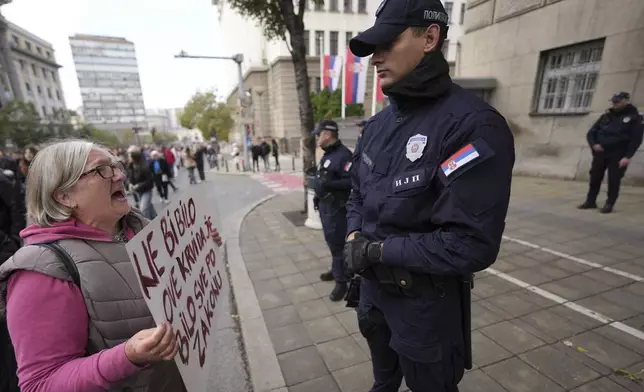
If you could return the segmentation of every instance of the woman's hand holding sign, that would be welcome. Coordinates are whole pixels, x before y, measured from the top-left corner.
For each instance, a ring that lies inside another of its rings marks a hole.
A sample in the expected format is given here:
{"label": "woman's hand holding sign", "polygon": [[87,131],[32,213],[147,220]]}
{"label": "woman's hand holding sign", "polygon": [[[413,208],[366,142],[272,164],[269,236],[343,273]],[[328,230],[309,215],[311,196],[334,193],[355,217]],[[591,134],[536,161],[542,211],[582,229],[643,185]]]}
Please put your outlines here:
{"label": "woman's hand holding sign", "polygon": [[140,366],[144,366],[150,363],[163,360],[172,360],[176,355],[179,349],[176,334],[169,323],[163,323],[159,327],[142,330],[129,339],[125,346],[125,353],[130,362]]}
{"label": "woman's hand holding sign", "polygon": [[218,246],[221,246],[223,242],[216,228],[211,228],[210,231],[210,235],[211,237]]}

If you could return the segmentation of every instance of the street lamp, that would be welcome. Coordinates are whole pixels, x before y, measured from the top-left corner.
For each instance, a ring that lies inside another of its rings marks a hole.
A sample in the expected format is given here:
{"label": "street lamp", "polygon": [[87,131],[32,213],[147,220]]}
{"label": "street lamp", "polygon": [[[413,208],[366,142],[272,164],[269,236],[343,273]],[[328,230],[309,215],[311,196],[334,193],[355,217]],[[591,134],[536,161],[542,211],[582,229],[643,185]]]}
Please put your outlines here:
{"label": "street lamp", "polygon": [[[236,54],[230,57],[222,56],[204,56],[190,55],[182,49],[174,58],[212,59],[217,60],[232,60],[237,64],[238,70],[238,91],[240,111],[240,116],[242,120],[244,117],[243,103],[245,97],[243,80],[242,65],[244,58],[243,54]],[[243,170],[245,171],[249,170],[249,165],[248,136],[243,121],[239,121],[239,129],[240,135],[243,135],[243,141],[242,139],[244,159]]]}

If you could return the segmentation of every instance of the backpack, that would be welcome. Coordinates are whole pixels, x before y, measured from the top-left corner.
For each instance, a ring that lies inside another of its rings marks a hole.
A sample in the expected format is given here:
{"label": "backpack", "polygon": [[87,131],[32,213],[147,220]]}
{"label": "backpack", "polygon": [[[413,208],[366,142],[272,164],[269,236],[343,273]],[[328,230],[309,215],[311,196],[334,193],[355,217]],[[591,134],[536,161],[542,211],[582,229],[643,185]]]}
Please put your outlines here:
{"label": "backpack", "polygon": [[[9,334],[6,319],[1,317],[0,322],[0,388],[0,392],[19,392],[17,372],[17,364],[13,347]],[[55,242],[50,243],[45,243],[36,245],[52,250],[62,263],[67,271],[71,276],[75,284],[80,288],[80,276],[77,268],[74,262],[67,252]]]}

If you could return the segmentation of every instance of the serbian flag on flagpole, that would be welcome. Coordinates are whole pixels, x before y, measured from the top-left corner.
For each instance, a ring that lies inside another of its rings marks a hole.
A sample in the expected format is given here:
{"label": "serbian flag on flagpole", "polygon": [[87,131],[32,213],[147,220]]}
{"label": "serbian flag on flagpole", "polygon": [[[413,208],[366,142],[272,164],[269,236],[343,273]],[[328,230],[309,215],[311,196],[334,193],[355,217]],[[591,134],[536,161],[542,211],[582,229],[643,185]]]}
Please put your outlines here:
{"label": "serbian flag on flagpole", "polygon": [[324,82],[323,87],[328,89],[332,92],[338,88],[340,80],[341,69],[342,65],[342,61],[341,57],[337,56],[333,56],[325,55],[323,68],[324,74]]}
{"label": "serbian flag on flagpole", "polygon": [[380,79],[377,75],[376,70],[374,67],[374,72],[375,76],[374,79],[376,80],[375,99],[377,103],[381,103],[384,102],[384,96],[380,83]]}
{"label": "serbian flag on flagpole", "polygon": [[361,58],[356,56],[347,48],[345,80],[345,89],[344,93],[345,97],[345,104],[359,104],[364,102],[367,80],[367,67],[366,65],[369,60],[368,58]]}

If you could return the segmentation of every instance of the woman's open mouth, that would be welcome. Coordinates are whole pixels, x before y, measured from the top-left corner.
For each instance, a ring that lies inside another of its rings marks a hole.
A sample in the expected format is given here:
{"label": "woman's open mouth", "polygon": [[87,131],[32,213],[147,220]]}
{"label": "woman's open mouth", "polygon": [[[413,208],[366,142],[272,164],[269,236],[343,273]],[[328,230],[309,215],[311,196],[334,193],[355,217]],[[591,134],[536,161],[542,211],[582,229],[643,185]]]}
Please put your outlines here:
{"label": "woman's open mouth", "polygon": [[113,192],[111,196],[112,200],[118,201],[120,202],[127,201],[126,195],[124,190],[118,190],[114,192]]}

